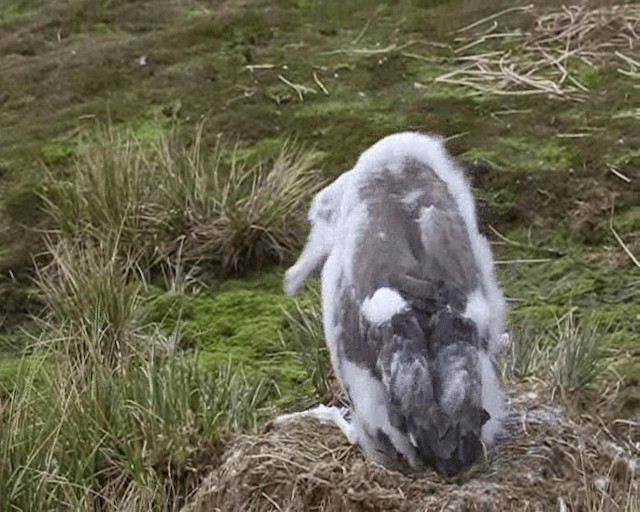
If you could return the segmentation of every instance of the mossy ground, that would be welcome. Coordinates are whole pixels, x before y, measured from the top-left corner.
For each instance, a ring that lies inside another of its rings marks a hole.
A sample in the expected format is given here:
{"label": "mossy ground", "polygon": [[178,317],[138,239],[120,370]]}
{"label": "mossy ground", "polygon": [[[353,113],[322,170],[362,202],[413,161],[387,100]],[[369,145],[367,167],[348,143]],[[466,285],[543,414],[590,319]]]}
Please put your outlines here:
{"label": "mossy ground", "polygon": [[[619,344],[636,351],[640,342],[638,272],[615,238],[609,222],[633,252],[640,248],[637,201],[640,195],[638,105],[634,81],[606,67],[578,70],[581,80],[591,88],[588,103],[578,104],[543,98],[470,96],[464,88],[433,82],[439,74],[450,69],[449,50],[439,45],[452,41],[451,30],[506,6],[505,2],[461,2],[443,1],[384,3],[369,1],[227,1],[213,7],[194,0],[67,2],[15,2],[0,17],[0,175],[3,207],[0,227],[2,303],[11,337],[35,304],[27,291],[32,258],[42,247],[37,229],[45,222],[37,207],[43,164],[60,173],[73,160],[77,135],[89,133],[95,120],[108,120],[148,141],[171,128],[208,118],[205,144],[214,144],[219,134],[239,141],[240,157],[250,160],[274,153],[290,136],[322,152],[325,175],[330,178],[351,167],[362,150],[384,135],[401,130],[423,130],[451,137],[448,147],[459,159],[487,161],[489,171],[471,174],[477,191],[483,230],[497,240],[489,225],[518,244],[495,245],[498,260],[513,260],[500,265],[499,274],[514,304],[511,320],[533,319],[542,330],[552,328],[556,317],[572,307],[601,312],[622,328]],[[217,364],[229,358],[275,379],[285,397],[299,395],[305,372],[289,357],[280,339],[283,330],[281,268],[253,278],[233,281],[189,296],[164,298],[165,305],[179,302],[187,336],[202,352],[204,364]],[[625,371],[630,380],[640,372],[637,358]],[[629,178],[628,183],[609,171],[611,167]],[[301,97],[287,82],[304,86]],[[524,259],[547,259],[537,263],[518,263]]]}
{"label": "mossy ground", "polygon": [[306,380],[306,370],[291,354],[288,345],[288,327],[285,320],[285,313],[292,304],[292,300],[285,297],[282,291],[283,271],[277,269],[258,273],[246,278],[228,280],[210,290],[189,294],[157,293],[149,320],[158,322],[166,329],[173,329],[179,322],[183,333],[182,342],[187,353],[197,348],[199,360],[205,367],[212,367],[228,361],[253,375],[268,379],[280,393],[278,399],[283,401],[300,400],[312,393]]}

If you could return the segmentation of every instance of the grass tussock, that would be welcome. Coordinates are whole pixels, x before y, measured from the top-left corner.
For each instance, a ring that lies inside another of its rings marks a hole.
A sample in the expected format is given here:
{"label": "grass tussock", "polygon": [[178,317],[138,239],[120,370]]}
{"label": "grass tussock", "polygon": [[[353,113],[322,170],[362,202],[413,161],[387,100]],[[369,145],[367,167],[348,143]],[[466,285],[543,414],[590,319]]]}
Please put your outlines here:
{"label": "grass tussock", "polygon": [[509,354],[504,366],[505,373],[516,383],[531,379],[541,381],[552,381],[558,390],[584,390],[602,382],[608,371],[612,369],[614,350],[610,342],[617,337],[617,329],[609,322],[604,322],[598,314],[593,312],[581,318],[577,316],[575,309],[571,309],[557,320],[555,328],[547,330],[542,330],[530,321],[525,320],[515,324],[511,333],[512,341]]}
{"label": "grass tussock", "polygon": [[196,355],[175,353],[173,336],[163,336],[146,323],[144,287],[136,276],[136,260],[119,257],[118,244],[86,245],[64,241],[50,247],[52,264],[39,273],[37,284],[48,305],[48,313],[40,321],[42,328],[35,359],[32,355],[21,374],[20,383],[0,400],[0,510],[174,510],[186,498],[205,472],[214,466],[221,442],[235,432],[256,430],[266,410],[266,400],[276,391],[263,380],[250,380],[229,365],[203,370]]}
{"label": "grass tussock", "polygon": [[269,390],[260,382],[251,382],[227,366],[215,372],[203,372],[194,360],[152,358],[121,366],[118,370],[87,360],[37,368],[37,379],[26,380],[10,399],[0,403],[0,419],[4,427],[0,433],[0,493],[3,497],[0,510],[165,510],[171,510],[198,484],[203,471],[214,467],[221,441],[233,432],[254,430],[262,416],[260,411]]}
{"label": "grass tussock", "polygon": [[44,194],[45,211],[60,238],[100,242],[118,232],[121,247],[128,253],[139,255],[145,266],[152,267],[180,258],[185,263],[215,266],[225,271],[240,271],[284,260],[301,247],[305,234],[305,204],[324,181],[315,167],[317,156],[288,142],[274,159],[250,165],[236,157],[237,149],[228,150],[222,142],[206,149],[202,142],[203,125],[199,125],[192,145],[181,142],[175,134],[161,138],[159,142],[138,141],[134,135],[115,131],[109,127],[100,129],[90,142],[83,144],[67,179],[52,176]]}
{"label": "grass tussock", "polygon": [[63,353],[73,359],[84,357],[96,349],[102,358],[114,363],[146,348],[149,342],[144,332],[145,310],[147,305],[143,295],[143,281],[136,278],[139,273],[136,259],[131,256],[121,256],[119,240],[90,242],[63,239],[56,243],[48,241],[50,263],[44,268],[38,269],[36,284],[47,307],[47,314],[41,322],[47,343],[54,349],[62,349]]}
{"label": "grass tussock", "polygon": [[551,368],[554,381],[560,389],[574,389],[585,388],[597,382],[612,365],[611,348],[607,342],[610,338],[611,326],[606,326],[595,313],[579,322],[575,317],[575,311],[571,310],[559,320],[555,339],[554,362]]}
{"label": "grass tussock", "polygon": [[510,333],[511,340],[510,349],[504,368],[507,375],[512,381],[521,381],[539,375],[549,367],[550,349],[550,338],[543,333],[530,322],[523,321],[515,325]]}
{"label": "grass tussock", "polygon": [[120,246],[127,249],[144,249],[149,242],[147,238],[153,232],[145,232],[149,227],[153,215],[151,199],[153,194],[153,163],[149,147],[131,135],[116,131],[110,127],[100,127],[93,138],[80,141],[78,155],[67,175],[63,177],[49,173],[47,186],[43,195],[45,213],[51,220],[56,233],[65,239],[76,240],[102,241],[117,234]]}
{"label": "grass tussock", "polygon": [[300,361],[305,369],[316,396],[324,403],[332,403],[343,401],[342,392],[332,370],[329,353],[325,339],[319,293],[314,290],[309,301],[295,300],[292,309],[285,311],[285,320],[288,328],[283,343],[291,350],[293,357]]}
{"label": "grass tussock", "polygon": [[221,264],[224,268],[236,271],[250,266],[257,261],[283,261],[304,243],[304,219],[306,202],[323,182],[314,166],[317,161],[315,154],[306,152],[287,143],[272,162],[249,165],[238,160],[235,148],[225,164],[223,146],[217,146],[209,157],[203,154],[200,129],[191,149],[176,153],[167,142],[160,146],[161,166],[167,178],[160,190],[158,201],[162,206],[159,211],[161,224],[173,234],[165,244],[163,253],[173,254],[180,243],[186,260],[212,260]]}

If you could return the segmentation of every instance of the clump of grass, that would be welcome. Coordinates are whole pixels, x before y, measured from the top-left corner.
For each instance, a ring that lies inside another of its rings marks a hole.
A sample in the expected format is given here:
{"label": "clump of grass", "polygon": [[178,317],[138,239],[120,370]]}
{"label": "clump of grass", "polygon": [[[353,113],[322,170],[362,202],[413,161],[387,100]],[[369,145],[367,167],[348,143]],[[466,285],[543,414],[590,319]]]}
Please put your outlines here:
{"label": "clump of grass", "polygon": [[229,366],[224,366],[214,372],[202,372],[195,359],[150,358],[114,370],[105,365],[85,361],[63,362],[51,369],[32,368],[32,377],[26,379],[11,399],[0,402],[0,493],[3,497],[0,510],[83,510],[101,508],[107,510],[170,510],[197,485],[202,475],[214,465],[222,441],[233,432],[255,430],[264,413],[265,400],[272,391],[261,381],[250,381]]}
{"label": "clump of grass", "polygon": [[551,345],[548,337],[528,321],[521,321],[515,325],[510,334],[511,338],[511,351],[508,357],[506,369],[509,372],[512,379],[524,380],[530,377],[539,376],[547,371],[549,367],[551,355]]}
{"label": "clump of grass", "polygon": [[229,158],[222,158],[225,152],[221,145],[216,146],[210,155],[203,154],[201,126],[191,149],[174,148],[166,141],[160,146],[161,162],[160,167],[165,170],[167,178],[160,188],[161,222],[172,233],[165,251],[171,253],[177,243],[183,244],[185,260],[214,260],[224,268],[236,271],[251,266],[252,262],[270,260],[282,261],[301,246],[305,237],[304,207],[306,202],[322,183],[322,178],[313,170],[318,156],[286,143],[273,161],[248,166],[235,156],[235,149]]}
{"label": "clump of grass", "polygon": [[230,365],[204,370],[196,356],[167,351],[174,343],[146,325],[144,286],[136,276],[136,260],[121,258],[116,238],[112,244],[82,244],[65,240],[49,247],[52,263],[38,274],[37,284],[48,306],[48,313],[41,319],[42,333],[38,341],[39,357],[25,365],[26,370],[8,396],[0,397],[0,510],[175,510],[215,462],[221,441],[234,432],[256,430],[267,409],[267,401],[276,391],[265,380],[249,379]]}
{"label": "clump of grass", "polygon": [[54,349],[63,348],[65,354],[73,358],[82,357],[96,349],[95,355],[113,363],[140,350],[147,341],[143,329],[146,304],[142,294],[143,282],[135,279],[137,271],[137,260],[133,257],[122,257],[118,237],[107,241],[88,242],[64,239],[57,242],[47,241],[50,263],[44,269],[38,269],[36,283],[43,300],[47,305],[47,312],[42,322],[43,330],[50,333],[46,340]]}
{"label": "clump of grass", "polygon": [[611,340],[616,338],[615,329],[610,323],[605,324],[598,313],[592,312],[579,320],[573,308],[556,321],[555,330],[537,326],[530,320],[522,320],[516,323],[511,333],[511,351],[505,368],[512,379],[523,380],[530,378],[545,379],[549,377],[556,387],[562,391],[566,390],[585,389],[597,383],[610,367],[613,361],[611,357]]}
{"label": "clump of grass", "polygon": [[120,246],[129,250],[145,250],[152,243],[154,204],[153,197],[155,166],[149,146],[136,139],[134,135],[116,131],[109,126],[97,128],[91,139],[80,141],[77,157],[66,176],[49,174],[43,197],[45,214],[51,219],[55,231],[62,237],[70,240],[101,241],[117,232]]}
{"label": "clump of grass", "polygon": [[319,294],[317,291],[312,291],[311,300],[295,300],[291,310],[285,310],[285,319],[288,329],[284,342],[290,347],[295,358],[301,362],[309,376],[309,380],[317,396],[322,400],[331,401],[335,398],[335,386],[332,386],[331,364],[327,347],[325,340]]}
{"label": "clump of grass", "polygon": [[152,268],[178,258],[189,264],[213,265],[225,271],[241,271],[268,263],[282,261],[301,246],[305,233],[305,205],[324,180],[314,169],[318,155],[286,142],[275,158],[249,165],[234,157],[236,150],[231,151],[231,158],[221,157],[229,153],[221,142],[210,148],[202,143],[203,124],[197,130],[194,143],[187,147],[174,133],[152,142],[137,140],[135,135],[117,132],[108,127],[99,131],[80,150],[69,177],[52,176],[44,194],[45,212],[51,220],[56,234],[65,239],[100,241],[118,232],[124,251],[141,255],[143,266]]}
{"label": "clump of grass", "polygon": [[610,366],[612,362],[609,345],[607,341],[610,337],[610,326],[603,325],[597,314],[593,313],[579,322],[576,318],[573,309],[562,318],[558,320],[555,338],[555,348],[553,354],[554,363],[551,368],[553,379],[555,383],[561,390],[585,388],[597,382]]}

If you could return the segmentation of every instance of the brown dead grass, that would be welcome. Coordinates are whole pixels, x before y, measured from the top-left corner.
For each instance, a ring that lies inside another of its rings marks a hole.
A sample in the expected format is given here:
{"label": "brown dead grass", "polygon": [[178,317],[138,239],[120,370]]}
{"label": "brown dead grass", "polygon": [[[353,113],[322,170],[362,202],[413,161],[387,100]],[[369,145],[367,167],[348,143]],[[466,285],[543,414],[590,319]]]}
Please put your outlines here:
{"label": "brown dead grass", "polygon": [[[583,4],[563,5],[556,9],[542,10],[534,4],[509,8],[459,29],[455,51],[458,64],[454,70],[438,77],[436,81],[465,86],[479,93],[498,95],[543,95],[584,102],[589,88],[576,71],[576,66],[586,67],[597,72],[597,64],[607,63],[616,66],[617,73],[636,78],[640,64],[635,57],[640,21],[640,9],[636,4],[593,7]],[[517,13],[529,19],[525,29],[514,29],[498,22],[505,17]]]}
{"label": "brown dead grass", "polygon": [[433,472],[412,475],[390,470],[364,459],[359,450],[349,445],[338,428],[309,419],[268,427],[261,435],[241,436],[228,447],[221,466],[213,472],[183,510],[189,512],[218,510],[227,511],[366,511],[379,510],[412,511],[442,510],[451,511],[500,511],[515,510],[538,511],[562,510],[607,511],[637,511],[639,503],[639,457],[640,424],[631,421],[625,424],[625,435],[615,438],[607,427],[567,417],[558,409],[548,406],[550,395],[546,390],[534,392],[521,389],[515,404],[522,413],[523,429],[520,435],[501,448],[495,457],[476,465],[466,474],[453,479],[447,479]]}

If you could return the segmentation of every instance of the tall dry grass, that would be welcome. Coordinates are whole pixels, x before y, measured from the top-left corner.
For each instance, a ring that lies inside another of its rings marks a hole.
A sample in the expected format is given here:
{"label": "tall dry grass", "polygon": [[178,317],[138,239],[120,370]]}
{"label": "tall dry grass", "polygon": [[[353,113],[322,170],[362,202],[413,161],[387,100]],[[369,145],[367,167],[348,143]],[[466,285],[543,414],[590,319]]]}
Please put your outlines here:
{"label": "tall dry grass", "polygon": [[117,245],[64,242],[49,246],[52,263],[38,273],[37,284],[48,305],[47,314],[40,319],[41,328],[36,359],[31,357],[10,395],[0,399],[0,510],[174,510],[199,483],[201,477],[215,462],[221,442],[234,432],[255,430],[266,411],[266,400],[275,391],[262,380],[247,379],[242,372],[228,365],[213,369],[202,368],[196,354],[176,355],[171,337],[165,336],[146,323],[145,314],[148,303],[135,258],[122,256]]}
{"label": "tall dry grass", "polygon": [[241,370],[228,365],[212,369],[202,367],[196,353],[178,353],[180,324],[168,335],[147,320],[151,306],[145,277],[155,269],[163,270],[170,289],[181,289],[194,279],[193,270],[199,266],[211,266],[223,272],[240,271],[284,259],[301,245],[304,239],[306,202],[323,181],[315,169],[316,155],[287,143],[275,159],[252,165],[239,162],[236,151],[221,144],[205,148],[201,124],[190,146],[172,134],[152,144],[106,126],[81,143],[78,156],[66,175],[50,175],[43,194],[44,210],[53,228],[47,235],[45,266],[37,268],[35,286],[45,305],[30,358],[22,366],[18,381],[0,401],[0,510],[172,510],[178,508],[215,462],[221,442],[235,432],[255,431],[268,408],[267,402],[278,391],[265,381],[247,378]]}
{"label": "tall dry grass", "polygon": [[61,239],[101,241],[117,233],[122,248],[129,253],[138,255],[145,267],[154,267],[179,256],[187,264],[211,265],[226,272],[240,271],[283,260],[295,253],[304,241],[306,227],[305,214],[307,203],[324,181],[317,167],[317,154],[287,142],[274,159],[250,165],[237,158],[237,150],[220,143],[208,148],[203,143],[204,124],[197,127],[193,143],[186,144],[174,133],[152,143],[137,140],[134,135],[117,132],[107,126],[98,130],[92,140],[84,142],[68,177],[51,176],[43,196],[45,212],[52,221],[54,231]]}
{"label": "tall dry grass", "polygon": [[219,144],[208,154],[203,150],[201,126],[191,148],[177,150],[166,140],[158,147],[163,178],[158,187],[158,223],[168,235],[161,244],[163,253],[174,254],[179,243],[183,248],[185,259],[201,261],[212,260],[226,269],[237,271],[263,261],[282,261],[291,256],[302,246],[306,234],[305,219],[307,202],[323,183],[323,179],[315,167],[318,155],[286,143],[275,160],[248,165],[237,160],[234,148],[226,160],[224,146]]}

